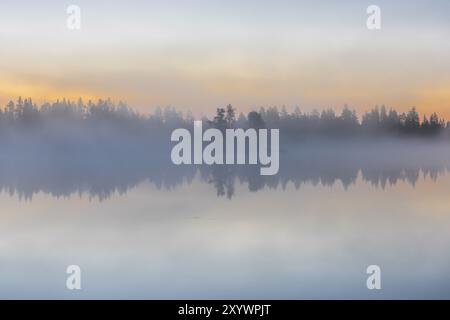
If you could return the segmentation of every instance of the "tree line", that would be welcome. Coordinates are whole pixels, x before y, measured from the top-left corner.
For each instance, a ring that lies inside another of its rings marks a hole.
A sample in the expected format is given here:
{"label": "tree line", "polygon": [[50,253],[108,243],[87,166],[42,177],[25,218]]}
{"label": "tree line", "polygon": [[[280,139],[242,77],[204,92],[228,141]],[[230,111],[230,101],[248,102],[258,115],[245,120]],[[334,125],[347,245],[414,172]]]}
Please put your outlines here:
{"label": "tree line", "polygon": [[[398,112],[392,108],[388,109],[384,106],[376,107],[360,116],[346,105],[339,114],[332,109],[326,109],[322,111],[302,112],[299,108],[295,108],[291,113],[284,108],[270,107],[252,111],[247,114],[239,113],[230,105],[223,108],[217,108],[215,115],[211,118],[203,117],[204,125],[224,130],[228,128],[278,128],[284,136],[295,138],[311,136],[348,137],[361,136],[421,136],[425,137],[442,136],[450,137],[450,123],[439,117],[436,113],[420,116],[416,109],[412,108],[407,112]],[[109,126],[118,130],[129,129],[159,130],[165,131],[180,127],[191,128],[194,118],[190,111],[184,114],[172,107],[158,108],[151,114],[140,114],[122,102],[116,104],[109,99],[84,102],[81,98],[77,101],[71,101],[67,99],[58,100],[52,103],[45,103],[39,106],[33,102],[31,98],[23,99],[19,97],[16,102],[10,101],[0,112],[0,129],[19,129],[23,130],[38,127],[45,127],[46,123],[61,123],[65,125],[61,129],[80,125],[84,128],[92,126]]]}

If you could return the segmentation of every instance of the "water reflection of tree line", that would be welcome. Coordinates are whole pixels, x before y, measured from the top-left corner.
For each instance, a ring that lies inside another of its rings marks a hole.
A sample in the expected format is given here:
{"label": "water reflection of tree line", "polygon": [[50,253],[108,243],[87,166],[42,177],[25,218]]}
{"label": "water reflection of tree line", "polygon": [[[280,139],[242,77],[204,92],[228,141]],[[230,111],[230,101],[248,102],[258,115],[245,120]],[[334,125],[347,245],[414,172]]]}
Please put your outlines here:
{"label": "water reflection of tree line", "polygon": [[60,156],[37,159],[30,157],[11,159],[2,157],[0,163],[0,189],[13,195],[17,194],[20,198],[29,199],[36,193],[41,192],[57,197],[64,197],[84,193],[101,200],[106,199],[115,193],[122,194],[146,180],[158,189],[169,191],[185,184],[191,184],[196,176],[204,183],[208,183],[217,190],[217,195],[232,198],[235,194],[235,185],[240,184],[247,186],[249,191],[258,191],[266,188],[284,190],[289,184],[298,189],[304,184],[332,186],[339,182],[346,188],[355,183],[358,177],[374,186],[384,188],[402,181],[414,185],[423,175],[436,180],[440,174],[445,174],[450,167],[450,157],[446,164],[440,157],[421,158],[417,151],[409,151],[402,155],[394,155],[395,159],[389,158],[374,159],[372,152],[341,154],[336,150],[330,151],[326,155],[305,149],[304,154],[283,154],[279,173],[274,176],[260,176],[258,166],[176,166],[162,158],[154,160],[151,153],[136,155],[130,154],[119,156],[103,155],[97,154],[87,158],[72,159]]}

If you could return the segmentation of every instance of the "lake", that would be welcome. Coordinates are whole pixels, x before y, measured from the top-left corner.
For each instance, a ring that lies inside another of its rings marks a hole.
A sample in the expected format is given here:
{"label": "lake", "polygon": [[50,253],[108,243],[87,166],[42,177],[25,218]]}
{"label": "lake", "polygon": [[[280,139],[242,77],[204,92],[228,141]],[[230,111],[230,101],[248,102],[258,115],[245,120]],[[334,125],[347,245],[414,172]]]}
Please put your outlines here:
{"label": "lake", "polygon": [[[402,152],[403,157],[392,155],[375,161],[372,154],[353,156],[351,161],[335,150],[325,149],[314,159],[306,157],[289,160],[283,156],[279,176],[261,177],[256,168],[173,167],[141,168],[135,164],[128,167],[122,162],[116,166],[96,165],[87,172],[87,166],[65,162],[59,167],[44,161],[29,162],[19,170],[10,162],[4,162],[0,171],[1,198],[0,207],[0,298],[49,298],[224,299],[238,299],[421,298],[450,298],[450,176],[445,155],[423,158]],[[66,290],[66,267],[74,264],[80,266],[82,273],[82,290]],[[377,264],[381,269],[381,290],[368,290],[366,286],[366,267]],[[322,152],[333,152],[333,158]]]}

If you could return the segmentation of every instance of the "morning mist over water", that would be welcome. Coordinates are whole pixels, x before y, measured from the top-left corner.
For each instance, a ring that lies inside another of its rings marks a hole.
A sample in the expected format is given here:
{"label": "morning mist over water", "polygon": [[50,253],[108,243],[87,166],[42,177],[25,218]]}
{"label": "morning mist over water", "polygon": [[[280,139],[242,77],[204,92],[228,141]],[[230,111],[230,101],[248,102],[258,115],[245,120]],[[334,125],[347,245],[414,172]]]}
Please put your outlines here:
{"label": "morning mist over water", "polygon": [[[192,133],[194,120],[189,114],[186,118],[173,108],[158,109],[151,115],[140,115],[122,103],[117,106],[109,100],[101,100],[96,103],[71,102],[64,100],[37,106],[29,99],[19,99],[16,103],[10,102],[0,115],[0,188],[5,192],[23,199],[31,199],[34,193],[43,192],[58,197],[67,197],[77,193],[104,200],[115,192],[124,193],[146,180],[162,190],[170,190],[197,179],[215,189],[218,196],[234,197],[234,184],[246,184],[250,191],[283,188],[292,183],[297,189],[304,184],[331,186],[338,182],[348,189],[361,174],[362,180],[375,187],[383,188],[394,185],[399,181],[405,181],[413,186],[420,179],[428,176],[433,180],[446,175],[449,165],[450,126],[435,114],[421,121],[418,113],[413,108],[407,113],[398,114],[395,110],[378,107],[358,118],[357,114],[346,106],[338,116],[332,109],[303,114],[298,108],[291,113],[273,107],[240,115],[232,106],[217,109],[216,117],[201,120],[205,129],[213,128],[221,132],[231,128],[242,129],[244,133],[252,129],[278,129],[280,133],[278,150],[279,156],[279,172],[271,176],[261,176],[259,163],[247,164],[251,150],[248,137],[242,141],[245,145],[242,164],[176,165],[170,158],[176,144],[169,138],[176,128]],[[201,151],[211,142],[201,141]],[[226,157],[226,138],[221,146]],[[193,155],[195,146],[190,143]]]}
{"label": "morning mist over water", "polygon": [[[193,119],[183,117],[175,109],[167,108],[150,115],[140,115],[124,105],[117,106],[109,101],[90,103],[64,101],[37,107],[28,99],[0,114],[1,254],[3,258],[0,296],[6,298],[72,298],[72,292],[66,290],[52,274],[76,261],[86,272],[83,289],[77,298],[211,299],[394,298],[450,298],[448,269],[450,262],[446,253],[450,249],[448,203],[450,156],[449,126],[437,116],[423,122],[414,110],[404,115],[378,108],[360,118],[347,108],[337,115],[330,110],[320,113],[285,112],[275,109],[254,111],[240,116],[232,106],[218,110],[214,118],[202,120],[205,128],[280,128],[279,172],[272,176],[260,176],[259,165],[174,165],[169,158],[173,144],[169,136],[176,127],[192,130]],[[366,289],[364,268],[375,262],[383,267],[383,289],[375,293]],[[29,287],[25,293],[18,288]]]}

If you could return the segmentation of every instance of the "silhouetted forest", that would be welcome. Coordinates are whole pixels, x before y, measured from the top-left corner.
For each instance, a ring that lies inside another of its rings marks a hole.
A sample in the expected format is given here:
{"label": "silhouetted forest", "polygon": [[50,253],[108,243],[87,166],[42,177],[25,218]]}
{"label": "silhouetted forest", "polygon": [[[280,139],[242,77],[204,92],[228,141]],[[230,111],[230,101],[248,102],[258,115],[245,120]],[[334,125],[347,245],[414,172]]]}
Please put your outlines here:
{"label": "silhouetted forest", "polygon": [[[280,111],[277,107],[261,108],[257,111],[252,111],[245,115],[241,113],[237,114],[233,106],[229,105],[225,108],[217,108],[215,116],[210,119],[202,119],[205,125],[221,129],[232,128],[279,128],[282,136],[289,140],[302,140],[311,136],[336,138],[377,137],[395,136],[400,137],[423,137],[450,136],[450,123],[441,118],[435,113],[421,117],[414,107],[407,112],[400,113],[391,108],[387,110],[386,106],[376,107],[359,118],[356,112],[345,106],[338,115],[332,108],[321,111],[303,112],[297,107],[293,112],[289,112],[283,107]],[[109,100],[99,100],[95,103],[90,101],[85,104],[80,98],[76,103],[65,99],[51,103],[45,103],[38,107],[32,100],[19,98],[16,102],[10,101],[0,112],[0,131],[4,134],[16,129],[23,133],[28,131],[52,133],[65,136],[76,133],[77,129],[83,132],[105,133],[109,130],[114,129],[125,135],[137,133],[141,134],[160,133],[183,127],[188,129],[192,128],[193,117],[191,113],[184,114],[171,107],[159,108],[149,115],[140,114],[121,102],[116,104]],[[151,138],[155,134],[151,134],[144,137]]]}
{"label": "silhouetted forest", "polygon": [[170,160],[170,135],[173,129],[182,127],[192,130],[194,118],[190,113],[183,115],[172,107],[158,109],[150,115],[139,114],[123,103],[115,104],[108,100],[100,100],[95,103],[63,100],[36,106],[31,99],[18,99],[16,103],[10,102],[0,113],[0,190],[27,199],[40,191],[57,197],[83,193],[99,199],[106,199],[115,193],[123,193],[143,182],[148,181],[159,189],[169,190],[186,183],[191,183],[197,175],[202,182],[210,184],[215,188],[217,195],[232,198],[237,192],[236,184],[245,184],[250,191],[256,191],[266,188],[286,188],[289,183],[298,189],[304,182],[316,185],[331,186],[338,182],[347,188],[359,178],[375,186],[383,188],[401,181],[414,185],[421,176],[429,176],[434,180],[441,174],[446,174],[450,168],[450,152],[448,146],[450,126],[435,114],[421,118],[413,108],[408,113],[400,113],[381,107],[364,114],[360,121],[355,112],[346,107],[338,116],[332,111],[302,113],[298,109],[290,113],[284,109],[270,108],[250,112],[246,115],[239,114],[230,106],[218,109],[214,117],[203,119],[204,127],[215,127],[223,130],[227,128],[280,128],[280,172],[274,176],[261,176],[257,166],[244,165],[220,166],[174,166]]}

